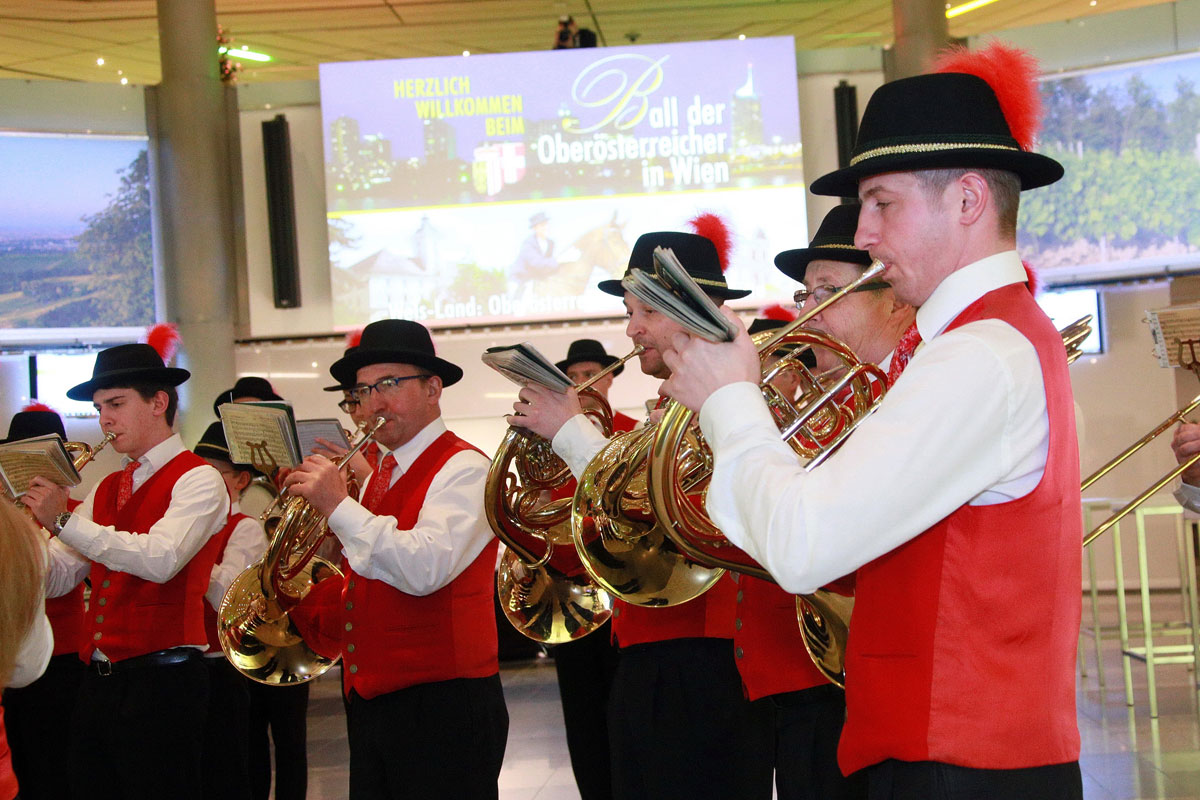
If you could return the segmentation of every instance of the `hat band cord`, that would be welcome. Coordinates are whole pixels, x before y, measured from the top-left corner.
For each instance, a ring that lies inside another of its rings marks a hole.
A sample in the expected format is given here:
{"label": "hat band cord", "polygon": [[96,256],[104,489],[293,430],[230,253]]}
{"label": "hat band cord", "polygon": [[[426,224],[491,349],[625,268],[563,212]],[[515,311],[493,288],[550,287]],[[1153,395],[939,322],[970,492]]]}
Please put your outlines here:
{"label": "hat band cord", "polygon": [[1022,152],[1019,147],[1009,145],[978,143],[930,143],[920,144],[885,146],[871,149],[853,157],[850,162],[851,167],[867,159],[883,156],[910,154],[928,153],[962,149],[984,149]]}

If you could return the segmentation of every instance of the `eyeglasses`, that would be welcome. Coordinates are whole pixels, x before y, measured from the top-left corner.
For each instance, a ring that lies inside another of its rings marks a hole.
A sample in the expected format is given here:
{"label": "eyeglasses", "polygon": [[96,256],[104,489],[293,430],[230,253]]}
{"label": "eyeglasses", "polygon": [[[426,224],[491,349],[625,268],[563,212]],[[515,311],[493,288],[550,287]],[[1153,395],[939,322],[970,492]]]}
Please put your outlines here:
{"label": "eyeglasses", "polygon": [[[811,297],[818,304],[823,303],[845,287],[841,287],[830,285],[821,285],[810,290],[805,288],[796,290],[793,296],[794,301],[797,308],[802,308]],[[890,288],[890,284],[882,281],[875,281],[866,283],[851,290],[853,292],[873,291]]]}
{"label": "eyeglasses", "polygon": [[363,403],[373,390],[385,397],[391,394],[405,381],[416,379],[423,379],[433,377],[429,374],[419,374],[407,376],[384,378],[372,384],[359,385],[347,391],[347,399],[342,402]]}
{"label": "eyeglasses", "polygon": [[348,396],[346,398],[338,402],[338,406],[344,413],[351,414],[357,410],[360,404],[358,400],[352,399]]}

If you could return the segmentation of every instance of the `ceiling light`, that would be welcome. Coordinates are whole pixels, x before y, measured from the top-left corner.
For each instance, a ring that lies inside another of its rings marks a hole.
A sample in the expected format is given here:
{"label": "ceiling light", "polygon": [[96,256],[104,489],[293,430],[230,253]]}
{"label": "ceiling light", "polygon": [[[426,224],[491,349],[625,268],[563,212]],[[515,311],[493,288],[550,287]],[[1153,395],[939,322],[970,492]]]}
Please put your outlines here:
{"label": "ceiling light", "polygon": [[128,83],[128,78],[126,77],[121,77],[120,81],[121,85],[127,85]]}
{"label": "ceiling light", "polygon": [[738,38],[740,42],[741,41],[745,40],[746,37],[745,34],[739,34]]}
{"label": "ceiling light", "polygon": [[471,55],[469,50],[465,50],[463,51],[462,52],[462,56],[466,57]]}
{"label": "ceiling light", "polygon": [[96,65],[99,66],[103,66],[105,63],[105,59],[102,57],[100,57],[96,59]]}
{"label": "ceiling light", "polygon": [[230,52],[230,54],[240,59],[262,62],[268,62],[272,60],[272,57],[266,54],[250,50],[244,44],[241,48]]}
{"label": "ceiling light", "polygon": [[995,2],[997,0],[970,0],[970,1],[948,9],[946,10],[945,15],[948,20]]}

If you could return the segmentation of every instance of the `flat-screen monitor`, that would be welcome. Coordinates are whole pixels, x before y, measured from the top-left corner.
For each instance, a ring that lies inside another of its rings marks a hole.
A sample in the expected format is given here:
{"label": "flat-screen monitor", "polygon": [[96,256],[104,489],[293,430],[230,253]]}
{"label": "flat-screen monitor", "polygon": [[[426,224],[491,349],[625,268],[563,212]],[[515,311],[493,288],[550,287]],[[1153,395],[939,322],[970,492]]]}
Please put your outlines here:
{"label": "flat-screen monitor", "polygon": [[0,132],[0,288],[0,346],[53,343],[99,343],[135,340],[155,318],[147,137]]}
{"label": "flat-screen monitor", "polygon": [[93,352],[62,354],[40,353],[36,355],[36,399],[66,416],[89,417],[98,415],[90,400],[78,401],[68,398],[66,393],[70,388],[86,381],[91,377],[97,353]]}
{"label": "flat-screen monitor", "polygon": [[638,235],[657,230],[687,230],[687,221],[700,212],[713,211],[727,220],[734,242],[726,278],[730,286],[754,290],[741,307],[769,304],[790,297],[791,285],[771,264],[776,252],[807,244],[794,42],[788,37],[677,44],[324,64],[320,72],[334,325],[349,329],[383,317],[403,317],[438,326],[620,315],[621,301],[596,289],[599,280],[622,278]]}
{"label": "flat-screen monitor", "polygon": [[1200,55],[1192,54],[1046,76],[1039,86],[1045,113],[1035,150],[1062,162],[1066,177],[1051,186],[1021,193],[1018,247],[1048,287],[1200,270],[1200,218],[1194,213],[1200,182]]}
{"label": "flat-screen monitor", "polygon": [[1081,352],[1088,354],[1096,354],[1104,352],[1102,313],[1100,292],[1094,289],[1079,288],[1059,291],[1044,291],[1038,294],[1037,302],[1051,319],[1056,328],[1062,329],[1089,314],[1092,318],[1091,324],[1092,332],[1081,344]]}

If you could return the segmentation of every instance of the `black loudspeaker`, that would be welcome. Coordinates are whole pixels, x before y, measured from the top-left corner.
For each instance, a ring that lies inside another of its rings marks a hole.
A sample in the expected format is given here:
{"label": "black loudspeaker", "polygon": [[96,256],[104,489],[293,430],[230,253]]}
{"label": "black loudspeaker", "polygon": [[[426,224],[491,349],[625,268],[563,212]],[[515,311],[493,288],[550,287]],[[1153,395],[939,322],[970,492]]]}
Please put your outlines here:
{"label": "black loudspeaker", "polygon": [[835,115],[839,170],[848,167],[858,132],[858,117],[856,87],[842,79],[834,89]]}
{"label": "black loudspeaker", "polygon": [[270,245],[275,308],[295,308],[300,306],[299,271],[289,127],[285,115],[279,114],[272,120],[262,122],[264,160],[265,164]]}

